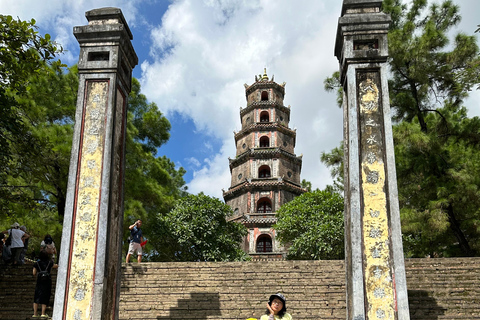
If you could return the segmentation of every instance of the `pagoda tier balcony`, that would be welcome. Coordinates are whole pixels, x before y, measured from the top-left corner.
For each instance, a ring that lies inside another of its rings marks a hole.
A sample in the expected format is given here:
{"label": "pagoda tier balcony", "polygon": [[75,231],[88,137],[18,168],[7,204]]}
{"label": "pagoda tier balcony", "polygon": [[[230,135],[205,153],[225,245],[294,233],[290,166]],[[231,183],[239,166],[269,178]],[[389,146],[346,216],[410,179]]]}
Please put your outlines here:
{"label": "pagoda tier balcony", "polygon": [[283,190],[291,192],[297,195],[300,195],[306,192],[307,190],[301,187],[301,185],[296,184],[288,180],[281,178],[258,178],[256,179],[247,179],[223,192],[223,197],[226,202],[231,199],[241,194],[249,192],[264,191],[279,190]]}
{"label": "pagoda tier balcony", "polygon": [[254,212],[256,213],[244,213],[227,217],[227,221],[239,222],[245,225],[247,228],[252,227],[270,227],[274,225],[277,221],[276,214],[275,212],[269,213],[260,213]]}
{"label": "pagoda tier balcony", "polygon": [[238,166],[252,158],[259,159],[285,158],[289,160],[293,163],[300,164],[302,163],[302,156],[297,156],[284,150],[282,147],[266,147],[264,148],[252,148],[241,154],[234,159],[229,159],[230,172],[234,167]]}
{"label": "pagoda tier balcony", "polygon": [[292,130],[281,121],[277,121],[273,122],[261,122],[252,124],[238,132],[234,136],[236,142],[252,132],[267,131],[277,131],[289,136],[296,137],[296,130]]}
{"label": "pagoda tier balcony", "polygon": [[279,91],[284,97],[285,93],[285,87],[286,83],[279,84],[275,82],[272,80],[264,80],[260,81],[257,81],[253,83],[253,84],[249,86],[245,85],[246,87],[246,94],[247,96],[252,93],[256,90],[261,89],[268,89],[272,88]]}
{"label": "pagoda tier balcony", "polygon": [[240,116],[244,116],[247,113],[255,109],[264,108],[274,107],[281,111],[287,113],[285,114],[290,115],[290,110],[291,110],[290,106],[286,107],[283,104],[276,101],[270,100],[266,100],[262,101],[256,101],[252,102],[244,108],[240,107]]}

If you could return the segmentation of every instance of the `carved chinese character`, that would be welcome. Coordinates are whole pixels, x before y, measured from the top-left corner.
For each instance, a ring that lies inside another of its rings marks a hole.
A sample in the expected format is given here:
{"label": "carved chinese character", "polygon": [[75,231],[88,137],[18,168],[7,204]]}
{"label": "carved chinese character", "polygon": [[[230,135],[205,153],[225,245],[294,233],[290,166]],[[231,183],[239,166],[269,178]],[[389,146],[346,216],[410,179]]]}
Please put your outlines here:
{"label": "carved chinese character", "polygon": [[383,273],[382,269],[377,266],[373,272],[375,278],[377,279],[381,278],[381,277]]}
{"label": "carved chinese character", "polygon": [[74,300],[80,301],[84,299],[85,295],[85,291],[82,289],[77,289],[77,290],[74,297],[76,299]]}
{"label": "carved chinese character", "polygon": [[96,161],[94,160],[88,160],[87,163],[87,167],[90,169],[96,169]]}
{"label": "carved chinese character", "polygon": [[76,252],[75,255],[76,258],[83,260],[86,258],[87,252],[88,251],[82,250],[80,252]]}
{"label": "carved chinese character", "polygon": [[367,175],[367,182],[369,183],[376,184],[378,182],[379,176],[379,172],[377,171],[370,171]]}
{"label": "carved chinese character", "polygon": [[99,109],[94,109],[90,111],[90,118],[93,120],[99,120],[100,118],[100,113]]}
{"label": "carved chinese character", "polygon": [[93,102],[99,102],[101,101],[100,96],[99,94],[95,94],[92,99]]}
{"label": "carved chinese character", "polygon": [[374,297],[378,299],[379,298],[383,298],[385,295],[385,290],[382,288],[375,288],[373,293]]}
{"label": "carved chinese character", "polygon": [[372,227],[370,231],[369,236],[372,238],[376,238],[380,237],[382,233],[381,229],[373,227]]}
{"label": "carved chinese character", "polygon": [[91,203],[91,198],[89,194],[85,194],[83,193],[82,195],[83,197],[81,201],[81,204],[84,205],[90,205]]}
{"label": "carved chinese character", "polygon": [[366,157],[367,161],[369,164],[373,164],[376,160],[376,156],[373,152],[369,152]]}
{"label": "carved chinese character", "polygon": [[378,211],[379,210],[375,211],[371,209],[370,209],[369,213],[372,218],[375,218],[379,216],[380,212]]}
{"label": "carved chinese character", "polygon": [[94,125],[95,126],[90,127],[88,131],[88,134],[91,135],[99,135],[99,131],[100,131],[98,127]]}
{"label": "carved chinese character", "polygon": [[94,181],[95,181],[93,177],[89,176],[84,178],[84,187],[89,188],[94,186]]}
{"label": "carved chinese character", "polygon": [[82,311],[80,309],[76,309],[74,313],[74,320],[82,320]]}
{"label": "carved chinese character", "polygon": [[90,229],[85,230],[80,236],[80,238],[84,241],[91,236],[89,230]]}
{"label": "carved chinese character", "polygon": [[377,318],[380,319],[384,319],[385,317],[385,312],[381,309],[377,309],[376,314]]}
{"label": "carved chinese character", "polygon": [[96,153],[94,152],[96,151],[98,146],[98,142],[95,140],[90,140],[89,142],[88,140],[87,147],[87,152],[90,154]]}
{"label": "carved chinese character", "polygon": [[370,136],[372,137],[367,138],[367,143],[370,144],[375,144],[377,142],[375,138],[376,137]]}
{"label": "carved chinese character", "polygon": [[382,249],[381,247],[377,248],[378,247],[373,247],[371,250],[372,257],[375,258],[381,258],[381,253]]}
{"label": "carved chinese character", "polygon": [[373,119],[367,119],[366,122],[366,126],[376,127],[377,125]]}
{"label": "carved chinese character", "polygon": [[91,221],[92,216],[91,212],[85,212],[84,214],[80,216],[80,219],[85,222]]}
{"label": "carved chinese character", "polygon": [[367,110],[371,111],[375,109],[376,109],[376,102],[374,101],[364,101],[362,104],[363,108]]}

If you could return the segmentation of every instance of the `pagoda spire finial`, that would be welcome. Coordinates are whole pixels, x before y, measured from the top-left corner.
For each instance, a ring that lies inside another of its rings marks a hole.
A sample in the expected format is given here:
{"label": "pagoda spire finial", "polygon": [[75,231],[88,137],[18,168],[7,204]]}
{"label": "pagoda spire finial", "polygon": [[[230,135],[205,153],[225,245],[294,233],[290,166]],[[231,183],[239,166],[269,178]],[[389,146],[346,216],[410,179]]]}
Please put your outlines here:
{"label": "pagoda spire finial", "polygon": [[266,72],[266,66],[264,69],[264,73],[261,79],[263,81],[268,81],[269,79]]}

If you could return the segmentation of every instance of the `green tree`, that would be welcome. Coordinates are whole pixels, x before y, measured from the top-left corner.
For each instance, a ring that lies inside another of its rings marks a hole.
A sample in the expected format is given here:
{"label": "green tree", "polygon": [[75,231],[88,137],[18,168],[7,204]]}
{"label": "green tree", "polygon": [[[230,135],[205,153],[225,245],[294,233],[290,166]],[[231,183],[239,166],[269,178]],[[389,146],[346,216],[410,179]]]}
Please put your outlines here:
{"label": "green tree", "polygon": [[449,48],[450,42],[448,36],[449,30],[460,22],[459,7],[449,0],[444,1],[440,4],[434,3],[427,7],[428,0],[414,0],[409,8],[399,0],[384,0],[384,10],[392,15],[393,23],[388,35],[389,47],[389,62],[392,78],[389,82],[391,106],[394,111],[394,120],[399,121],[403,120],[411,122],[415,117],[423,132],[427,132],[428,128],[425,118],[428,113],[435,112],[439,113],[438,107],[442,107],[447,104],[459,107],[474,85],[480,82],[479,72],[480,60],[475,36],[458,33],[454,38],[453,44]]}
{"label": "green tree", "polygon": [[339,192],[344,192],[344,167],[343,163],[344,151],[343,140],[340,144],[340,146],[333,149],[328,153],[322,151],[320,160],[328,167],[330,168],[331,175],[334,180],[334,184],[333,189]]}
{"label": "green tree", "polygon": [[277,212],[277,216],[278,220],[274,227],[278,232],[278,238],[281,243],[288,246],[287,258],[297,260],[313,260],[344,259],[344,220],[343,216],[344,204],[343,198],[337,193],[324,190],[317,190],[312,192],[308,192],[283,205]]}
{"label": "green tree", "polygon": [[435,113],[429,114],[424,118],[425,124],[429,128],[428,133],[424,133],[416,120],[412,123],[405,121],[395,127],[394,134],[398,183],[405,251],[408,256],[421,257],[428,255],[432,257],[467,256],[477,255],[480,251],[480,121],[478,117],[469,119],[466,115],[466,110],[446,107]]}
{"label": "green tree", "polygon": [[[449,0],[428,6],[426,0],[414,0],[409,8],[398,0],[384,0],[384,10],[392,15],[393,23],[388,35],[391,71],[393,78],[389,81],[391,105],[395,112],[393,119],[402,122],[394,130],[396,146],[397,172],[404,230],[412,232],[408,238],[431,248],[429,254],[443,256],[471,256],[476,255],[479,231],[477,202],[470,202],[468,198],[477,196],[479,173],[472,164],[461,156],[468,156],[477,148],[480,135],[478,118],[468,119],[462,105],[470,90],[480,82],[480,59],[475,37],[460,33],[455,36],[451,47],[448,35],[449,30],[460,21],[459,8]],[[475,176],[472,180],[462,175],[468,171]],[[413,254],[425,254],[425,250]]]}
{"label": "green tree", "polygon": [[[389,34],[390,63],[392,78],[389,82],[390,98],[395,124],[393,128],[404,246],[407,255],[416,257],[429,256],[470,256],[479,254],[479,231],[478,190],[480,186],[477,153],[480,136],[478,117],[468,119],[463,101],[473,87],[480,83],[480,65],[479,52],[475,37],[459,34],[455,36],[453,44],[449,44],[448,33],[460,20],[457,6],[450,1],[428,6],[427,0],[414,0],[409,7],[398,0],[384,0],[384,10],[391,14],[393,20]],[[334,161],[342,150],[333,150],[325,159],[327,164],[333,167],[332,174],[338,178],[343,172],[336,171],[338,163]],[[338,74],[334,74],[325,84],[327,90],[338,88]]]}
{"label": "green tree", "polygon": [[[0,203],[3,228],[7,227],[14,221],[27,225],[31,234],[37,239],[43,237],[44,233],[51,233],[58,244],[60,242],[70,158],[78,81],[78,76],[76,66],[65,71],[59,64],[40,69],[35,76],[29,77],[29,88],[23,92],[16,92],[15,99],[18,109],[23,111],[18,115],[22,125],[22,135],[15,135],[13,139],[9,140],[10,156],[4,167]],[[154,103],[149,103],[144,95],[140,93],[139,81],[133,78],[128,108],[126,146],[125,215],[127,220],[131,217],[142,217],[147,223],[151,219],[156,219],[157,212],[168,212],[173,206],[174,201],[185,193],[183,176],[186,171],[182,168],[176,169],[174,163],[165,157],[156,157],[157,149],[168,140],[170,124]]]}
{"label": "green tree", "polygon": [[188,195],[179,200],[171,211],[165,215],[160,215],[156,221],[150,237],[153,248],[148,259],[152,261],[235,261],[248,259],[246,254],[241,248],[242,239],[247,233],[246,228],[241,224],[235,222],[227,221],[226,217],[234,213],[231,208],[219,200],[200,193],[196,195]]}
{"label": "green tree", "polygon": [[312,184],[311,182],[306,180],[307,179],[303,179],[301,182],[301,184],[302,188],[306,189],[309,192],[313,191],[312,190]]}
{"label": "green tree", "polygon": [[[23,135],[27,131],[23,128],[20,115],[22,111],[15,102],[15,94],[22,93],[29,89],[30,81],[31,77],[48,67],[45,62],[51,61],[63,49],[54,42],[50,40],[50,36],[47,34],[43,37],[36,32],[35,20],[27,21],[23,21],[19,19],[13,19],[11,15],[0,15],[0,115],[0,166],[4,167],[5,162],[10,158],[10,141],[19,135]],[[0,184],[4,184],[4,175],[0,176]]]}

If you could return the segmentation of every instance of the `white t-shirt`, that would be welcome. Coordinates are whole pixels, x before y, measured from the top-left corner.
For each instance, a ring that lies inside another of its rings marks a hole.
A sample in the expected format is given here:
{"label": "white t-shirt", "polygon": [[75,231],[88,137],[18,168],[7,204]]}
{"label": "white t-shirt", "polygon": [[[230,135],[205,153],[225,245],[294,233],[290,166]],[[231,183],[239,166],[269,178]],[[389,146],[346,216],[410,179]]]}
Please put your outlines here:
{"label": "white t-shirt", "polygon": [[17,248],[24,247],[24,242],[23,244],[22,238],[25,233],[25,232],[19,229],[8,229],[8,232],[10,236],[10,230],[13,236],[10,248]]}

